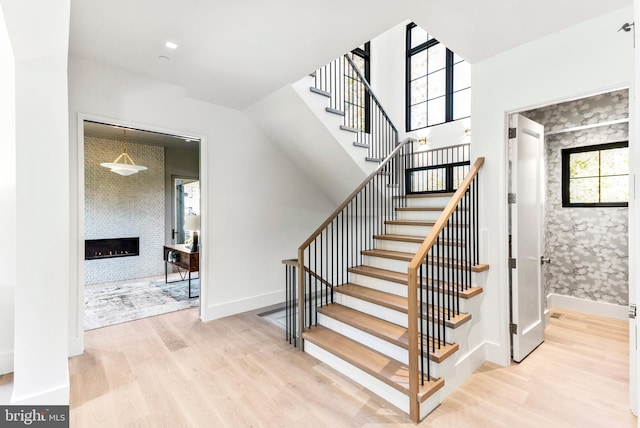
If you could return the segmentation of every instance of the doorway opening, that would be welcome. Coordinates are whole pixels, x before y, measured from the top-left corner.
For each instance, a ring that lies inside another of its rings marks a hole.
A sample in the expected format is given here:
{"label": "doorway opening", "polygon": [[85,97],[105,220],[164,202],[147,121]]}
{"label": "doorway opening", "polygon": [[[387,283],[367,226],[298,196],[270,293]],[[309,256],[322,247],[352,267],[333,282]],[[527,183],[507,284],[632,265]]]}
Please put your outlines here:
{"label": "doorway opening", "polygon": [[[540,251],[536,258],[541,280],[539,285],[544,321],[548,325],[550,316],[549,308],[556,307],[619,319],[626,319],[629,302],[628,230],[628,208],[619,203],[621,197],[628,198],[628,179],[620,178],[620,171],[629,169],[628,156],[595,157],[602,151],[588,149],[610,144],[618,146],[629,141],[629,89],[622,89],[524,111],[517,114],[543,126],[543,144],[540,183]],[[614,198],[616,203],[582,203],[570,205],[563,202],[563,192],[567,192],[568,180],[563,180],[563,169],[572,169],[577,185],[573,190],[585,193],[575,198],[601,198]],[[615,181],[624,185],[621,189],[612,189],[611,184],[595,177],[592,166],[602,166],[603,175],[607,169],[617,170]],[[523,195],[515,194],[512,198],[509,237],[512,244],[517,238],[517,214],[515,210]],[[517,270],[521,261],[518,257],[515,269],[510,269],[514,294],[525,284],[518,284]],[[509,170],[513,174],[527,160],[511,159]],[[588,153],[576,159],[575,165],[568,165],[566,153]],[[512,312],[518,312],[518,302],[511,299]],[[528,325],[518,325],[516,330],[525,331]],[[520,179],[511,175],[509,185]],[[515,139],[510,139],[510,144],[518,144]],[[517,334],[512,334],[512,340],[517,340]]]}
{"label": "doorway opening", "polygon": [[[200,307],[199,291],[199,263],[194,263],[198,271],[198,276],[191,281],[184,278],[174,265],[167,266],[165,246],[173,243],[172,236],[176,230],[175,177],[190,177],[182,182],[180,225],[182,250],[189,255],[192,249],[183,243],[192,241],[200,227],[184,227],[185,215],[200,216],[200,139],[139,129],[135,127],[85,119],[83,123],[84,131],[83,151],[84,189],[84,242],[120,241],[124,238],[138,243],[135,254],[126,249],[115,250],[118,256],[103,254],[85,259],[82,267],[84,292],[84,331],[192,307]],[[146,167],[130,175],[115,173],[102,163],[113,164],[113,160],[123,150],[137,164]],[[191,255],[200,258],[197,250]]]}

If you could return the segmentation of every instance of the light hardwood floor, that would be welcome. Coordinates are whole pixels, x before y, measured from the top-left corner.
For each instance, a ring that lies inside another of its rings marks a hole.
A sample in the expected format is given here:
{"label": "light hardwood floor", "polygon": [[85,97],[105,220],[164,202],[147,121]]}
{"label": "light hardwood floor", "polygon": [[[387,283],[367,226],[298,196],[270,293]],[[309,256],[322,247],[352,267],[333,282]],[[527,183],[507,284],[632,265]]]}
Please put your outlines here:
{"label": "light hardwood floor", "polygon": [[[197,320],[197,308],[90,331],[85,334],[86,352],[70,359],[72,427],[350,427],[414,426],[406,415],[312,358],[291,348],[283,339],[283,331],[253,313],[242,314],[206,323]],[[554,310],[561,318],[553,318],[544,343],[520,364],[505,368],[487,363],[418,426],[424,427],[636,427],[636,419],[628,411],[628,323],[564,311]]]}

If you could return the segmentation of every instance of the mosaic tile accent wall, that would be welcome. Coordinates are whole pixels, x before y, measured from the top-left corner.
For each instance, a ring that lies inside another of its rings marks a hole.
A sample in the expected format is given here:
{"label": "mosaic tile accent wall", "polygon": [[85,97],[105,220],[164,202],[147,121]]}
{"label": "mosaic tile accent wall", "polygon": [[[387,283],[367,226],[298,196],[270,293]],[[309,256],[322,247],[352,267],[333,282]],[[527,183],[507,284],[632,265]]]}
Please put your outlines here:
{"label": "mosaic tile accent wall", "polygon": [[[545,221],[545,256],[551,258],[551,264],[543,266],[543,278],[545,286],[545,296],[552,293],[619,305],[628,305],[628,208],[563,208],[561,189],[561,149],[628,140],[628,123],[621,123],[607,126],[545,136],[545,163],[547,170]],[[629,99],[627,90],[622,90],[526,112],[522,114],[545,126],[545,132],[628,118]]]}
{"label": "mosaic tile accent wall", "polygon": [[140,237],[140,256],[91,260],[85,261],[85,285],[160,275],[164,273],[164,266],[162,250],[164,243],[164,205],[165,201],[164,180],[164,148],[128,142],[127,152],[138,164],[146,166],[148,170],[126,177],[113,173],[109,169],[99,166],[103,162],[112,162],[122,151],[122,141],[87,137],[85,141],[85,239],[97,239],[131,237]]}

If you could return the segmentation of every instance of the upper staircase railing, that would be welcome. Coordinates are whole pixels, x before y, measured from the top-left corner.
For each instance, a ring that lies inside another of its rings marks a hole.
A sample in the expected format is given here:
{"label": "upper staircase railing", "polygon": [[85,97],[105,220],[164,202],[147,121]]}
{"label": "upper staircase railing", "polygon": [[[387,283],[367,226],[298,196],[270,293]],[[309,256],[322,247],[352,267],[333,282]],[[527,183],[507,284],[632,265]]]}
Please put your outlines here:
{"label": "upper staircase railing", "polygon": [[355,145],[369,148],[367,159],[378,161],[385,159],[396,147],[398,140],[398,132],[373,91],[370,85],[348,54],[347,54],[316,70],[314,74],[314,84],[316,90],[330,96],[330,111],[343,115],[343,122],[342,129],[350,130],[355,133]]}
{"label": "upper staircase railing", "polygon": [[396,208],[406,206],[406,198],[403,194],[405,171],[412,166],[408,164],[412,159],[414,139],[407,139],[399,144],[378,167],[329,217],[299,248],[297,262],[298,334],[301,338],[303,329],[317,324],[317,309],[333,302],[334,297],[333,288],[348,282],[349,268],[362,263],[362,251],[372,247],[375,235],[383,233],[385,222],[396,217]]}
{"label": "upper staircase railing", "polygon": [[431,378],[429,359],[429,355],[445,344],[445,329],[448,323],[460,314],[459,295],[472,287],[472,271],[474,266],[478,265],[479,249],[478,210],[478,173],[484,162],[484,158],[478,158],[459,186],[408,266],[408,299],[409,377],[410,417],[415,421],[419,421],[420,409],[419,387]]}

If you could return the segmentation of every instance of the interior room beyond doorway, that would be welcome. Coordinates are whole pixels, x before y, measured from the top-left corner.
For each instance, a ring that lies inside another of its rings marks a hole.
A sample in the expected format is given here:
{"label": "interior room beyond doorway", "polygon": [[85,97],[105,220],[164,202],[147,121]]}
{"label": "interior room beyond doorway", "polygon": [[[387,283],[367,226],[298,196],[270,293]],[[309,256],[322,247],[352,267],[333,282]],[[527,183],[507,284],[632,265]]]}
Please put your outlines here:
{"label": "interior room beyond doorway", "polygon": [[[97,249],[95,256],[87,257],[86,250],[84,265],[85,305],[84,316],[85,330],[192,307],[199,306],[199,281],[197,273],[191,283],[193,298],[189,298],[187,278],[172,264],[168,265],[163,256],[163,246],[175,242],[174,235],[177,230],[181,230],[181,244],[188,243],[199,230],[200,206],[199,170],[200,164],[200,141],[195,139],[94,122],[84,121],[84,224],[85,246],[100,244],[116,245],[120,242],[134,242],[137,247]],[[181,210],[180,225],[176,223],[175,177],[189,177],[182,185],[182,208],[187,205],[188,210]],[[123,158],[130,164],[135,164],[137,172],[113,173]],[[186,214],[191,214],[189,220],[198,219],[194,226],[185,227]],[[165,278],[165,267],[169,272]]]}

